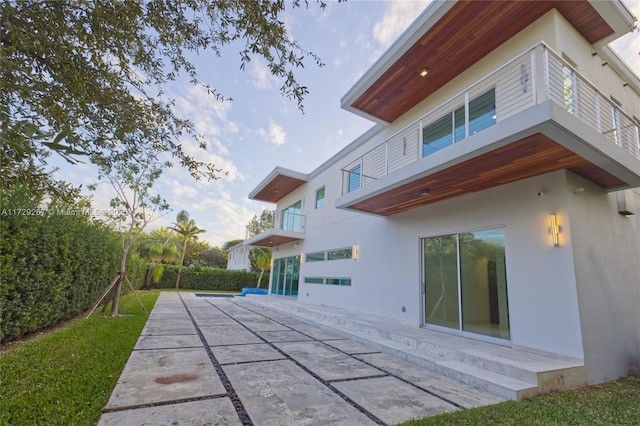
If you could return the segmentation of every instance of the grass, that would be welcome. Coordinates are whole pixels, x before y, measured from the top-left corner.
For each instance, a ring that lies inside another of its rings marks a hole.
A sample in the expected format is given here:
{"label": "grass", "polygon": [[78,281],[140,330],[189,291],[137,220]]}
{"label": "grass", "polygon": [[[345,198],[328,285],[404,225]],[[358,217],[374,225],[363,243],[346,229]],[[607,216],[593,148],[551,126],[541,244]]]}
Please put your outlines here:
{"label": "grass", "polygon": [[640,425],[640,377],[629,377],[629,378],[567,392],[550,394],[517,402],[509,401],[496,405],[455,412],[404,423],[405,426],[453,425],[457,426],[472,425],[633,425]]}
{"label": "grass", "polygon": [[[127,295],[121,299],[119,313],[127,315],[119,318],[106,317],[96,312],[90,319],[78,319],[65,326],[45,334],[41,337],[21,344],[0,356],[0,425],[88,425],[96,423],[109,397],[147,319],[134,295]],[[159,290],[138,293],[148,311],[154,306]]]}

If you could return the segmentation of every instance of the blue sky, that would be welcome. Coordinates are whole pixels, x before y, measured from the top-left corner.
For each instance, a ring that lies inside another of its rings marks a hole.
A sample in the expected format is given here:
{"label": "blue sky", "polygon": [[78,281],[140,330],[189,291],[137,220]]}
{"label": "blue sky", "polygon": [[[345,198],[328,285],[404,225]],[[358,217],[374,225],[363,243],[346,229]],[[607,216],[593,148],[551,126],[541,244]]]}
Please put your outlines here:
{"label": "blue sky", "polygon": [[[270,76],[264,62],[256,59],[249,63],[244,72],[240,70],[239,46],[230,46],[220,58],[208,53],[193,58],[201,79],[234,101],[217,102],[203,90],[187,82],[178,82],[167,87],[167,91],[176,101],[176,113],[191,120],[208,141],[207,153],[198,149],[192,140],[183,140],[184,149],[201,160],[211,162],[229,173],[216,181],[194,181],[185,170],[176,167],[166,170],[156,185],[156,189],[171,205],[172,211],[152,223],[147,230],[169,225],[181,209],[187,210],[199,226],[207,231],[199,237],[217,247],[230,240],[245,237],[245,225],[256,214],[275,205],[248,200],[247,196],[276,165],[306,173],[310,172],[369,128],[373,123],[341,109],[339,100],[369,67],[409,25],[427,5],[429,1],[362,1],[350,0],[345,3],[329,2],[324,11],[311,1],[308,9],[302,8],[287,12],[284,20],[290,35],[306,49],[318,54],[326,65],[320,69],[310,60],[296,74],[297,81],[310,89],[304,103],[304,115],[297,108],[297,104],[279,93],[280,81]],[[62,161],[55,161],[59,177],[73,183],[86,185],[97,181],[97,171],[90,165],[70,165]],[[638,31],[612,46],[635,71],[640,70],[640,35]],[[111,195],[108,184],[100,184],[92,194],[94,208],[107,208]],[[624,4],[640,17],[640,0],[626,0]]]}

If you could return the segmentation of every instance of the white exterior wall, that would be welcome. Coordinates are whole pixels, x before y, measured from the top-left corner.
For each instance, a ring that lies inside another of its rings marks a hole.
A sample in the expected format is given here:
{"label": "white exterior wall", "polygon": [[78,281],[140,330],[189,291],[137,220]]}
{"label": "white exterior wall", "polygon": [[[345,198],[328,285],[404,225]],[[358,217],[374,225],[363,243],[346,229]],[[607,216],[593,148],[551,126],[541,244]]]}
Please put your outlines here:
{"label": "white exterior wall", "polygon": [[[421,238],[494,227],[505,227],[507,283],[512,345],[526,347],[581,358],[586,358],[590,383],[637,371],[640,347],[640,262],[629,262],[622,267],[603,267],[616,264],[616,259],[638,259],[640,239],[638,216],[628,221],[615,212],[615,195],[608,195],[598,187],[566,171],[555,172],[430,205],[386,218],[335,209],[335,199],[341,196],[342,168],[494,69],[542,40],[559,54],[565,51],[583,73],[598,87],[607,87],[629,113],[639,115],[638,95],[622,83],[622,79],[609,68],[600,66],[599,58],[591,55],[591,46],[555,11],[551,11],[397,120],[381,130],[364,143],[358,140],[312,174],[307,183],[278,202],[277,208],[281,210],[303,199],[302,214],[307,216],[304,240],[274,248],[273,257],[279,258],[358,245],[358,259],[301,263],[298,301],[336,306],[383,316],[420,326],[423,322],[421,262]],[[305,284],[304,277],[352,278],[352,286]],[[553,247],[548,229],[550,213],[556,213],[561,230],[559,247]],[[315,210],[315,191],[325,186],[325,206]],[[576,186],[588,188],[582,198],[573,193]],[[608,310],[602,300],[610,300],[614,308]],[[619,367],[612,367],[614,357]]]}
{"label": "white exterior wall", "polygon": [[229,255],[227,265],[227,270],[241,270],[250,271],[250,264],[248,255],[250,248],[240,244],[228,250]]}
{"label": "white exterior wall", "polygon": [[[636,189],[633,195],[637,214],[628,217],[618,214],[616,194],[605,194],[596,185],[578,176],[569,174],[568,185],[570,214],[577,287],[588,381],[593,384],[618,377],[640,374],[640,190]],[[584,188],[584,191],[573,194],[574,188]]]}
{"label": "white exterior wall", "polygon": [[[583,355],[568,211],[565,172],[561,171],[510,184],[385,218],[355,214],[350,219],[307,231],[305,240],[296,247],[291,244],[279,248],[274,257],[283,257],[322,250],[358,245],[358,259],[303,263],[300,269],[299,301],[332,305],[384,316],[419,326],[423,321],[421,288],[421,238],[465,231],[504,226],[505,236],[508,296],[512,344],[582,358]],[[352,287],[303,283],[305,277],[352,277]],[[553,247],[548,230],[550,212],[555,212],[563,229],[560,247]],[[541,197],[536,194],[542,190],[547,193]]]}

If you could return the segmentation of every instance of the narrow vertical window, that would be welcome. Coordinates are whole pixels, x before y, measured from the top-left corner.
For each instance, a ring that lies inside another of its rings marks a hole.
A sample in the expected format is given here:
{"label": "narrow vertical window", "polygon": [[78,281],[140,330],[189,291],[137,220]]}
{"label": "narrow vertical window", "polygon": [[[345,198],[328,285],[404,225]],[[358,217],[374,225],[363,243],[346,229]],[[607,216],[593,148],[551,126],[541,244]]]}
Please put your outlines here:
{"label": "narrow vertical window", "polygon": [[315,206],[316,209],[324,206],[325,202],[325,187],[322,187],[316,191],[316,195]]}

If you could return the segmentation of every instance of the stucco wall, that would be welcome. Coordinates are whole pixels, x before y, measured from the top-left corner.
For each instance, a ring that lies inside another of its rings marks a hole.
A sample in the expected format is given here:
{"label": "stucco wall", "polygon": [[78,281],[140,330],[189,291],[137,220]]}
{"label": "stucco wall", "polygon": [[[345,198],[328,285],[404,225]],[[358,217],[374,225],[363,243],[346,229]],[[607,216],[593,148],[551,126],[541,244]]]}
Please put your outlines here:
{"label": "stucco wall", "polygon": [[[569,204],[577,285],[588,379],[590,383],[596,383],[622,376],[640,373],[640,214],[624,217],[618,213],[615,194],[606,194],[590,182],[569,173],[568,180]],[[636,211],[640,213],[640,192],[637,188],[635,195]],[[580,192],[573,194],[574,188],[585,188]]]}
{"label": "stucco wall", "polygon": [[[512,344],[582,358],[583,355],[567,203],[565,172],[560,171],[436,204],[386,218],[356,214],[330,225],[308,230],[304,241],[279,247],[273,254],[276,258],[329,249],[358,245],[358,259],[302,263],[300,271],[299,301],[332,305],[385,316],[419,326],[423,322],[421,256],[421,238],[431,236],[495,227],[505,227],[507,282]],[[305,277],[349,277],[353,279],[351,287],[310,284],[303,283]],[[563,230],[560,247],[553,247],[548,230],[550,212],[556,212]]]}

